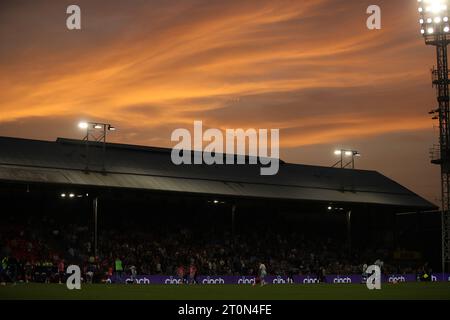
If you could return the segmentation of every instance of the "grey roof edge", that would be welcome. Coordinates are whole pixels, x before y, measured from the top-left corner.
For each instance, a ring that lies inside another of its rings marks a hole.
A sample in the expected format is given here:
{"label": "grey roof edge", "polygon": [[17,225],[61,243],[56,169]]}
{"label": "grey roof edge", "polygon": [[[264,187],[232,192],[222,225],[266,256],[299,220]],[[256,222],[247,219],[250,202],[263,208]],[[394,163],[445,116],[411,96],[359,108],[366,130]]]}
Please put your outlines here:
{"label": "grey roof edge", "polygon": [[[71,171],[77,174],[82,173],[82,170],[74,169],[42,168],[36,167],[28,168],[21,166],[17,166],[16,169],[24,170],[29,169],[29,173],[38,175],[43,171],[57,173],[60,177],[62,181],[47,181],[36,179],[33,180],[29,179],[6,179],[1,176],[1,168],[6,167],[0,164],[0,181],[10,182],[33,183],[40,183],[50,185],[71,185],[81,187],[106,188],[119,189],[157,191],[192,194],[200,194],[224,197],[234,197],[264,199],[273,199],[308,202],[366,204],[404,208],[404,211],[413,210],[421,211],[436,210],[437,206],[412,192],[409,194],[399,194],[383,193],[388,196],[394,196],[404,199],[408,199],[413,201],[407,205],[398,203],[388,204],[374,200],[368,201],[343,201],[335,199],[309,199],[300,197],[278,196],[268,194],[265,196],[238,194],[231,192],[213,192],[210,190],[202,192],[192,190],[186,191],[163,189],[159,189],[136,186],[138,185],[124,187],[119,185],[102,182],[102,184],[86,182],[80,182],[78,183],[70,181],[68,175]],[[129,176],[155,178],[165,178],[173,180],[189,181],[219,184],[230,184],[229,181],[209,180],[198,178],[172,177],[118,173],[108,173],[106,177],[112,177],[125,175]],[[345,191],[342,192],[334,189],[328,188],[304,187],[288,185],[277,186],[286,190],[303,189],[307,191],[316,190],[320,190],[337,194],[346,194],[350,196],[366,194],[377,194],[372,191],[355,191],[357,192]],[[101,177],[105,177],[104,173],[93,171],[86,176],[92,178]],[[264,187],[263,188],[270,186],[247,181],[246,186]],[[38,172],[32,172],[33,169]],[[241,184],[238,182],[232,184]],[[378,194],[384,194],[380,192]]]}
{"label": "grey roof edge", "polygon": [[[172,149],[167,147],[160,147],[146,146],[131,144],[127,144],[107,142],[106,145],[108,148],[123,149],[137,151],[148,151],[162,153],[166,154],[170,153]],[[67,138],[57,137],[55,141],[49,140],[35,139],[31,139],[19,137],[0,136],[0,139],[11,140],[15,140],[25,142],[36,142],[50,144],[58,143],[62,144],[77,145],[81,145],[85,142],[82,140]],[[332,170],[340,170],[339,168],[325,167],[317,165],[303,164],[292,163],[284,161],[285,160],[279,159],[281,165],[290,166],[296,166],[300,165],[304,167],[317,168],[326,168]],[[374,170],[362,169],[353,169],[356,171],[367,172],[371,172],[376,173],[382,175],[378,171]],[[89,143],[101,145],[99,143],[91,142]]]}
{"label": "grey roof edge", "polygon": [[[423,203],[425,208],[437,208],[437,206],[393,180],[374,170],[363,170],[359,169],[352,172],[364,172],[384,179],[395,185],[398,192],[366,191],[362,189],[357,189],[360,194],[365,192],[375,194],[396,195],[402,197],[415,197]],[[25,143],[42,143],[51,146],[62,144],[83,145],[83,140],[58,138],[56,141],[30,139],[15,137],[8,137],[0,136],[0,143],[2,139],[8,142],[18,141]],[[172,152],[170,148],[153,147],[125,144],[113,143],[108,143],[108,148],[121,149],[135,151],[166,153],[165,154]],[[264,185],[264,183],[245,181],[232,180],[210,179],[206,179],[199,177],[169,176],[162,176],[164,177],[190,180],[207,181],[213,181],[229,183],[239,183],[253,185]],[[282,163],[283,166],[295,168],[295,167],[312,168],[325,171],[328,174],[333,175],[334,172],[342,172],[340,168],[334,168],[312,165],[308,165],[288,163]],[[332,188],[326,188],[313,186],[291,185],[284,185],[281,183],[269,184],[269,186],[289,187],[293,187],[318,190],[332,190],[339,191]],[[134,176],[140,175],[130,172],[117,172],[111,171],[110,174],[118,174]],[[79,171],[78,169],[72,168],[53,167],[53,169],[68,170],[74,172]],[[141,174],[142,176],[157,177],[157,175],[151,174]],[[52,169],[52,168],[46,168],[41,165],[40,169]],[[341,190],[344,192],[353,192],[350,190]],[[21,167],[26,168],[27,166],[22,164]]]}
{"label": "grey roof edge", "polygon": [[[139,145],[107,142],[106,145],[113,148],[120,149],[124,149],[136,151],[148,151],[162,153],[166,154],[171,152],[172,148],[162,147],[145,146]],[[0,136],[0,139],[11,140],[16,140],[26,142],[37,142],[51,144],[57,143],[75,145],[80,145],[84,143],[82,140],[67,138],[57,137],[55,141],[50,140],[32,139],[23,138],[19,137],[14,137]],[[279,158],[280,164],[288,166],[295,166],[299,165],[299,164],[287,162]],[[357,171],[370,172],[380,174],[377,170],[361,169],[353,169]],[[319,168],[324,168],[323,166],[306,164],[300,164],[304,167]],[[329,169],[339,170],[339,168],[330,168]],[[93,144],[99,144],[94,142],[89,142]]]}

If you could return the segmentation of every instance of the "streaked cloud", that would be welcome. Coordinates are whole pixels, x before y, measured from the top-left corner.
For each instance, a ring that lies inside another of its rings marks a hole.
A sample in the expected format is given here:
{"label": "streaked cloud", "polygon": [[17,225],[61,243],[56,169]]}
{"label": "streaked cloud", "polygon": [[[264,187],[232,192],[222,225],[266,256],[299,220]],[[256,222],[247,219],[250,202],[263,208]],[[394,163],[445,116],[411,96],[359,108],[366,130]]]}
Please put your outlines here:
{"label": "streaked cloud", "polygon": [[[65,9],[70,1],[10,1],[1,3],[0,19],[0,134],[50,139],[60,136],[76,137],[78,132],[68,127],[80,119],[92,119],[109,121],[121,129],[111,138],[118,142],[170,146],[170,131],[181,126],[192,126],[193,120],[203,120],[208,127],[281,128],[281,144],[289,161],[321,163],[323,148],[332,149],[338,144],[358,145],[363,139],[388,141],[393,136],[401,153],[417,157],[409,148],[425,152],[434,141],[431,133],[426,140],[415,139],[415,144],[405,143],[409,134],[432,132],[431,123],[426,114],[435,99],[427,71],[433,62],[433,50],[424,46],[418,32],[416,2],[411,0],[377,1],[382,9],[383,27],[382,31],[368,31],[365,25],[367,7],[372,1],[311,0],[251,1],[180,0],[152,1],[77,1],[82,10],[82,31],[68,31],[65,27]],[[366,161],[367,167],[390,172],[388,163]],[[392,171],[393,178],[413,184],[404,170]],[[427,188],[418,190],[429,197],[437,193],[438,185],[430,182]],[[425,170],[435,173],[434,168],[413,167],[419,162],[410,161],[410,172]],[[384,152],[380,143],[373,143],[375,154]],[[306,155],[292,150],[310,150],[315,156]]]}

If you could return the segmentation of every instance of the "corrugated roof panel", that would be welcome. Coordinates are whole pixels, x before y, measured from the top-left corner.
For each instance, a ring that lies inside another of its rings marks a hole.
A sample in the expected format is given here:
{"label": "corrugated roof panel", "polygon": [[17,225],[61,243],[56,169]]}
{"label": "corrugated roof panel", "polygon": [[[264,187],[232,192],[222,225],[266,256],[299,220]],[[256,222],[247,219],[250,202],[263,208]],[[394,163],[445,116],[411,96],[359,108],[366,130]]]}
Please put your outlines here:
{"label": "corrugated roof panel", "polygon": [[[394,181],[374,171],[342,169],[281,163],[279,173],[274,176],[260,176],[259,167],[254,165],[223,165],[209,166],[203,165],[177,166],[172,164],[169,149],[153,148],[112,144],[107,145],[106,175],[93,172],[86,174],[83,170],[86,165],[86,151],[84,143],[80,141],[60,139],[56,142],[50,142],[0,137],[0,180],[81,185],[105,187],[134,188],[141,189],[221,195],[303,200],[363,203],[434,209],[435,206]],[[89,146],[90,170],[101,170],[102,155],[101,148]]]}

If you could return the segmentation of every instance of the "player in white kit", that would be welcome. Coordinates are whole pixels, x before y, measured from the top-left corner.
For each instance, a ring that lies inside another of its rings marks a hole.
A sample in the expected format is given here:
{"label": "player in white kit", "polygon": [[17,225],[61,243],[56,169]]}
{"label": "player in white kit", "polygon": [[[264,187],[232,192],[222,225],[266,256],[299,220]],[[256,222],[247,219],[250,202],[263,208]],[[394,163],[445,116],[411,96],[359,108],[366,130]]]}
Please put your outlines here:
{"label": "player in white kit", "polygon": [[259,276],[261,284],[261,286],[264,286],[266,283],[265,278],[267,274],[267,272],[266,267],[264,263],[260,263],[259,268]]}

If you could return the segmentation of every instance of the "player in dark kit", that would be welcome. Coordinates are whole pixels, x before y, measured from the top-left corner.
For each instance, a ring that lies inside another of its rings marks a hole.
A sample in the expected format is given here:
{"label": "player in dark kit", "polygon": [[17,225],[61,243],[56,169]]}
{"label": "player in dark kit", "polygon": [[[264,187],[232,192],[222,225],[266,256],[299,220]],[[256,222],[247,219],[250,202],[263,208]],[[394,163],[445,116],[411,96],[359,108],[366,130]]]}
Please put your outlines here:
{"label": "player in dark kit", "polygon": [[196,264],[191,264],[189,270],[189,283],[192,284],[198,284],[197,277],[197,269],[195,265]]}
{"label": "player in dark kit", "polygon": [[64,282],[65,272],[65,264],[63,259],[62,258],[59,262],[57,267],[58,271],[59,284],[62,284]]}
{"label": "player in dark kit", "polygon": [[177,269],[177,275],[180,281],[180,284],[183,284],[185,280],[185,269],[183,265],[180,265]]}

